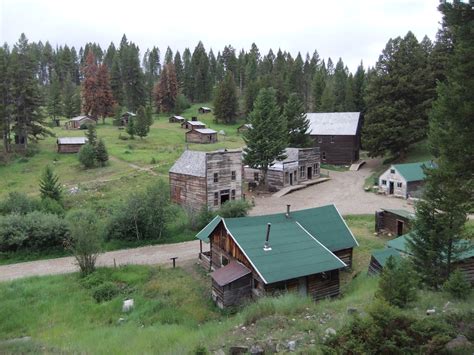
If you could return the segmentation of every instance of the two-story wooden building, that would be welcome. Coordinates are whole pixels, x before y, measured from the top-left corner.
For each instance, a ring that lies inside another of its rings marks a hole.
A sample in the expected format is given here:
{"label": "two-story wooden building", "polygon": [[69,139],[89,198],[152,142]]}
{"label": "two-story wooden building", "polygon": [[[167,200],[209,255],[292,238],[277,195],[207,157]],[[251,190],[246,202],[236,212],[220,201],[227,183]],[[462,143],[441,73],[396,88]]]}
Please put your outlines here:
{"label": "two-story wooden building", "polygon": [[309,296],[316,300],[339,295],[339,270],[352,265],[352,250],[358,243],[334,205],[322,207],[291,212],[288,205],[286,213],[269,215],[237,218],[222,218],[218,216],[197,234],[197,238],[210,244],[210,252],[200,252],[199,256],[205,265],[212,270],[212,297],[220,308],[237,305],[246,299],[288,291],[292,291]]}
{"label": "two-story wooden building", "polygon": [[240,200],[242,197],[242,152],[238,150],[231,151],[223,150],[211,152],[205,152],[186,150],[170,169],[169,174],[171,200],[176,203],[192,211],[199,212],[205,205],[211,210],[218,210],[224,202],[231,200]]}
{"label": "two-story wooden building", "polygon": [[359,160],[360,141],[361,131],[361,123],[360,112],[333,112],[331,113],[307,113],[307,118],[310,123],[310,135],[313,140],[314,146],[319,148],[321,156],[321,162],[324,164],[347,165]]}

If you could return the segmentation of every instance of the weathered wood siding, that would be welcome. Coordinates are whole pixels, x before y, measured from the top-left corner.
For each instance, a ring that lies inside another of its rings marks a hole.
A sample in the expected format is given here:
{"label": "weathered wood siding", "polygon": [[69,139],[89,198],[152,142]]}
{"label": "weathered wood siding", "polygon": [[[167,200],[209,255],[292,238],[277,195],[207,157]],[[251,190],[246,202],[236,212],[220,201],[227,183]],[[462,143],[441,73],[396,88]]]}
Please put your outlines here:
{"label": "weathered wood siding", "polygon": [[212,284],[212,297],[218,306],[220,308],[224,308],[238,305],[251,297],[252,293],[252,278],[251,273],[238,279],[227,285],[223,286],[218,285],[213,279]]}
{"label": "weathered wood siding", "polygon": [[203,206],[205,206],[207,202],[206,183],[206,178],[174,173],[169,172],[170,186],[171,201],[180,205],[194,212],[199,212]]}
{"label": "weathered wood siding", "polygon": [[209,134],[205,133],[201,133],[195,130],[191,130],[185,133],[185,141],[188,143],[193,143],[208,144],[217,142],[217,133],[211,133]]}
{"label": "weathered wood siding", "polygon": [[332,252],[347,265],[347,267],[351,268],[352,267],[353,249],[354,248],[350,248],[346,249],[338,250]]}
{"label": "weathered wood siding", "polygon": [[382,272],[383,268],[376,259],[372,256],[369,265],[368,270],[368,274],[369,276],[376,275],[380,274]]}
{"label": "weathered wood siding", "polygon": [[79,151],[83,145],[84,144],[58,144],[58,148],[57,149],[58,153],[75,153],[79,152]]}
{"label": "weathered wood siding", "polygon": [[[382,232],[391,233],[394,235],[402,235],[408,233],[410,230],[410,219],[403,217],[397,215],[387,211],[381,211],[376,213],[375,231],[378,233]],[[398,234],[398,221],[403,222],[403,229],[401,234]]]}
{"label": "weathered wood siding", "polygon": [[[398,197],[407,198],[407,185],[406,181],[402,175],[398,173],[398,171],[392,166],[379,176],[379,190],[383,192],[384,194],[389,195],[397,196]],[[390,185],[391,181],[393,184],[393,192],[394,193],[390,194]],[[398,186],[399,183],[402,186]]]}
{"label": "weathered wood siding", "polygon": [[182,123],[181,124],[181,128],[186,129],[192,130],[195,129],[200,129],[205,128],[205,125],[203,123],[202,125],[198,124],[193,125],[191,124],[187,121],[186,121]]}
{"label": "weathered wood siding", "polygon": [[474,257],[472,257],[456,263],[455,266],[457,268],[463,273],[466,278],[471,284],[472,285],[474,285]]}
{"label": "weathered wood siding", "polygon": [[314,300],[318,300],[335,297],[339,295],[340,291],[339,286],[339,270],[334,270],[327,272],[308,276],[308,293]]}
{"label": "weathered wood siding", "polygon": [[314,147],[318,147],[321,155],[321,163],[340,165],[348,165],[355,161],[359,160],[360,138],[360,132],[356,135],[311,135]]}

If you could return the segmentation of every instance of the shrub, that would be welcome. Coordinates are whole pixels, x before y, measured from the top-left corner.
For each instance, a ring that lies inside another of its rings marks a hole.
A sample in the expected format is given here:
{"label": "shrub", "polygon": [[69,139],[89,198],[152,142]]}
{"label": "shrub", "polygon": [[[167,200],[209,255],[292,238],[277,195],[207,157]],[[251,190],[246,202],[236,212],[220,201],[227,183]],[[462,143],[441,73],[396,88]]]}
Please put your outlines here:
{"label": "shrub", "polygon": [[121,140],[127,140],[130,138],[127,136],[125,136],[120,133],[119,134],[118,138]]}
{"label": "shrub", "polygon": [[224,203],[218,211],[217,214],[222,217],[227,218],[243,217],[247,215],[251,207],[249,203],[245,200],[238,200],[234,201],[228,201]]}
{"label": "shrub", "polygon": [[186,96],[182,94],[178,94],[176,100],[175,106],[175,110],[174,110],[177,115],[181,114],[184,110],[185,110],[192,106]]}
{"label": "shrub", "polygon": [[49,198],[57,201],[61,201],[62,197],[62,189],[60,184],[58,180],[59,180],[58,176],[55,174],[51,166],[47,165],[44,170],[41,178],[39,186],[42,199]]}
{"label": "shrub", "polygon": [[452,296],[458,299],[466,299],[470,293],[471,287],[469,282],[462,272],[458,268],[453,272],[452,272],[447,281],[443,284],[443,289],[447,292]]}
{"label": "shrub", "polygon": [[95,166],[96,162],[96,154],[95,149],[91,144],[87,143],[87,144],[83,145],[80,150],[78,154],[78,158],[81,164],[86,168],[91,168]]}
{"label": "shrub", "polygon": [[205,227],[217,214],[217,212],[210,210],[207,206],[203,206],[202,208],[195,218],[190,218],[190,219],[192,223],[192,227],[197,229],[199,230]]}
{"label": "shrub", "polygon": [[80,130],[87,130],[88,128],[88,124],[84,124],[86,123],[80,125]]}
{"label": "shrub", "polygon": [[39,205],[42,212],[53,214],[60,216],[64,216],[65,211],[63,205],[59,202],[51,198],[47,197],[42,199]]}
{"label": "shrub", "polygon": [[150,164],[157,164],[157,160],[153,157],[150,161]]}
{"label": "shrub", "polygon": [[97,144],[96,149],[96,159],[100,166],[105,166],[108,162],[109,159],[108,152],[105,145],[104,141],[101,139],[100,139]]}
{"label": "shrub", "polygon": [[29,197],[25,193],[17,192],[10,192],[5,200],[0,202],[0,214],[5,215],[14,213],[23,215],[40,209],[40,206],[38,201]]}
{"label": "shrub", "polygon": [[117,285],[113,282],[109,281],[106,281],[101,284],[97,286],[93,289],[93,298],[99,303],[110,300],[117,295],[120,291]]}

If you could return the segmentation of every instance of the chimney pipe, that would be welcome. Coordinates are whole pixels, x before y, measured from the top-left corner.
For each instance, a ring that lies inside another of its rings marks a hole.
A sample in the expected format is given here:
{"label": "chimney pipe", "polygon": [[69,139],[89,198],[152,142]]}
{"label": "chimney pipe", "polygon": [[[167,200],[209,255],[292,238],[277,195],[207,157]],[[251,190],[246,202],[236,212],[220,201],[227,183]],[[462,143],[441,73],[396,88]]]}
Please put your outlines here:
{"label": "chimney pipe", "polygon": [[268,251],[272,250],[272,249],[269,244],[269,240],[271,225],[271,223],[267,223],[267,229],[265,242],[264,247],[264,251]]}
{"label": "chimney pipe", "polygon": [[289,204],[287,204],[287,207],[286,218],[290,218],[290,209],[291,205]]}

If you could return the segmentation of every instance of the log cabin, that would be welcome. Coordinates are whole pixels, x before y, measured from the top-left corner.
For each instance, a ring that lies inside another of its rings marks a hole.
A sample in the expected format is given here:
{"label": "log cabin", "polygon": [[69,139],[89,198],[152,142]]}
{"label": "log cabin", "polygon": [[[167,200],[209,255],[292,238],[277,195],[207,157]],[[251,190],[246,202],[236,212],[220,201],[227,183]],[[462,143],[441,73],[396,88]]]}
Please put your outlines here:
{"label": "log cabin", "polygon": [[376,250],[372,253],[369,265],[368,274],[371,276],[380,274],[389,257],[393,257],[397,260],[401,258],[401,254],[394,249],[390,248]]}
{"label": "log cabin", "polygon": [[[464,249],[456,258],[457,260],[453,263],[453,267],[460,270],[469,282],[474,286],[474,246],[470,240],[462,240],[455,243],[460,247]],[[395,254],[397,254],[401,257],[411,257],[412,255],[409,246],[408,241],[411,237],[410,233],[409,233],[389,241],[388,241],[386,245],[390,252],[385,252],[396,257]],[[382,271],[388,256],[385,258],[380,258],[376,257],[383,251],[379,250],[373,252],[372,256],[378,262],[379,266],[378,269],[372,262],[372,258],[371,259],[371,265],[369,265],[369,274],[376,274]]]}
{"label": "log cabin", "polygon": [[212,111],[211,108],[207,107],[200,107],[198,110],[199,113],[201,114],[210,113]]}
{"label": "log cabin", "polygon": [[169,118],[169,122],[172,123],[182,123],[186,121],[187,120],[183,117],[178,115],[174,115]]}
{"label": "log cabin", "polygon": [[[238,218],[222,218],[217,216],[203,229],[197,234],[201,247],[199,255],[203,265],[211,270],[212,286],[212,296],[217,305],[221,308],[237,305],[247,299],[290,291],[309,296],[315,300],[339,296],[339,270],[352,266],[352,250],[358,243],[334,204],[321,207],[291,212],[288,205],[286,213]],[[210,252],[202,252],[202,242],[210,242]]]}
{"label": "log cabin", "polygon": [[67,122],[66,121],[65,128],[68,129],[79,129],[84,126],[92,124],[94,125],[96,124],[96,120],[88,116],[78,116],[71,119]]}
{"label": "log cabin", "polygon": [[407,198],[412,197],[416,197],[420,189],[424,183],[425,175],[424,168],[435,168],[436,166],[433,161],[424,161],[426,162],[421,162],[401,164],[393,164],[384,172],[380,175],[378,184],[379,186],[379,192],[397,197]]}
{"label": "log cabin", "polygon": [[132,121],[136,116],[136,114],[132,112],[126,112],[124,113],[123,113],[120,119],[120,126],[127,126],[131,117]]}
{"label": "log cabin", "polygon": [[227,200],[241,200],[243,195],[242,188],[242,152],[239,150],[222,150],[211,152],[205,152],[186,150],[169,170],[170,192],[172,201],[195,213],[201,211],[204,206],[211,210],[218,210]]}
{"label": "log cabin", "polygon": [[206,144],[215,143],[218,141],[217,132],[216,130],[205,128],[195,128],[185,133],[185,142],[188,143],[195,143]]}
{"label": "log cabin", "polygon": [[[320,156],[318,148],[285,148],[285,154],[286,158],[278,161],[274,161],[267,171],[267,184],[270,190],[274,191],[279,190],[287,186],[293,185],[320,177]],[[262,178],[262,170],[244,166],[245,180],[250,184],[258,185]]]}
{"label": "log cabin", "polygon": [[192,121],[187,120],[181,124],[181,128],[190,130],[195,129],[202,129],[206,128],[206,126],[203,122],[195,120],[190,120]]}
{"label": "log cabin", "polygon": [[393,209],[383,209],[380,211],[376,211],[375,216],[375,231],[378,233],[388,233],[396,236],[400,236],[408,233],[411,227],[411,223],[415,217],[414,213],[405,210]]}
{"label": "log cabin", "polygon": [[313,141],[313,146],[318,147],[321,154],[321,161],[323,164],[346,165],[350,164],[359,160],[361,125],[360,112],[335,112],[331,113],[307,113],[306,116],[310,123],[310,135]]}
{"label": "log cabin", "polygon": [[250,123],[246,123],[242,125],[237,128],[237,133],[242,133],[248,131],[250,129],[252,129],[252,124]]}
{"label": "log cabin", "polygon": [[84,145],[88,142],[86,137],[62,137],[57,139],[57,152],[60,153],[77,153],[82,147]]}

